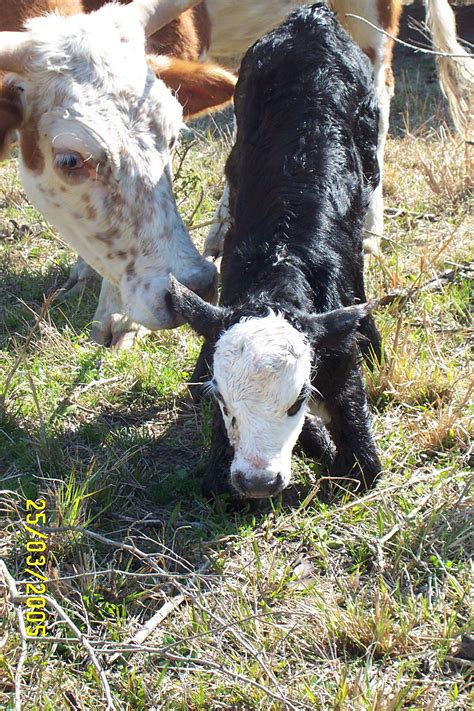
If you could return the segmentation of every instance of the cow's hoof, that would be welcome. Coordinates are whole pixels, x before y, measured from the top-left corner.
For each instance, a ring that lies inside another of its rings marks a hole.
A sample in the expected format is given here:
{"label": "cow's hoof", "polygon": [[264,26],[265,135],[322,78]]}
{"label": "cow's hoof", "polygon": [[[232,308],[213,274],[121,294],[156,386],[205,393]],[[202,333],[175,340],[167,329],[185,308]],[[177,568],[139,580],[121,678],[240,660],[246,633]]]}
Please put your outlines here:
{"label": "cow's hoof", "polygon": [[95,281],[99,279],[99,275],[85,262],[80,257],[72,266],[68,279],[60,288],[57,292],[56,298],[60,300],[74,296],[82,297],[86,289],[91,287]]}
{"label": "cow's hoof", "polygon": [[143,339],[150,331],[142,325],[132,321],[123,315],[117,314],[113,314],[105,323],[96,321],[93,325],[91,331],[91,340],[100,345],[113,348],[117,350],[129,350],[133,347],[135,343]]}
{"label": "cow's hoof", "polygon": [[368,256],[381,257],[381,251],[380,247],[381,241],[381,235],[375,232],[365,230],[363,234],[363,250],[365,255]]}

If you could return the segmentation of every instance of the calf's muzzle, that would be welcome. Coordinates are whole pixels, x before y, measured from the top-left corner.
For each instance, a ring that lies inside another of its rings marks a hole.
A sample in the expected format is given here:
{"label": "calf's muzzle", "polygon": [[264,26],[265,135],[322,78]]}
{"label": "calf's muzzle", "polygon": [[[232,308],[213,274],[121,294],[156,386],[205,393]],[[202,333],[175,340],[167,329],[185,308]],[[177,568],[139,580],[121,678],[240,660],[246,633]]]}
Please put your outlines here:
{"label": "calf's muzzle", "polygon": [[235,490],[241,495],[247,498],[265,498],[275,496],[283,490],[284,486],[282,475],[273,471],[263,470],[259,470],[245,473],[239,470],[231,472],[231,483]]}

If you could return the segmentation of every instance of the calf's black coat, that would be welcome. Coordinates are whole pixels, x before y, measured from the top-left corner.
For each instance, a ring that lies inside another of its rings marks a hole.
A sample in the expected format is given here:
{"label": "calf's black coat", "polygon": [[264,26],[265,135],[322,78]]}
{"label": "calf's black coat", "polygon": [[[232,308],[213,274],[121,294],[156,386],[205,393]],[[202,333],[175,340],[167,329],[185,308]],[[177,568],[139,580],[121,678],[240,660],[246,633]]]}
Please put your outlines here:
{"label": "calf's black coat", "polygon": [[[324,4],[298,9],[282,25],[255,43],[243,58],[235,96],[237,137],[226,166],[233,223],[224,243],[221,304],[226,310],[221,330],[247,316],[265,316],[269,307],[279,312],[314,343],[308,317],[366,301],[363,277],[362,229],[371,194],[380,179],[376,155],[378,128],[378,111],[370,63]],[[328,428],[336,450],[329,471],[335,476],[359,478],[362,489],[372,485],[380,470],[368,418],[366,398],[359,370],[357,342],[369,343],[376,355],[380,355],[380,339],[371,314],[354,322],[353,332],[346,338],[327,339],[315,347],[316,358],[312,381],[331,419]],[[206,494],[225,490],[231,454],[221,414],[216,404],[210,461],[204,484]],[[321,437],[308,420],[299,442],[313,456],[321,455]],[[202,356],[212,359],[212,333],[208,333]]]}

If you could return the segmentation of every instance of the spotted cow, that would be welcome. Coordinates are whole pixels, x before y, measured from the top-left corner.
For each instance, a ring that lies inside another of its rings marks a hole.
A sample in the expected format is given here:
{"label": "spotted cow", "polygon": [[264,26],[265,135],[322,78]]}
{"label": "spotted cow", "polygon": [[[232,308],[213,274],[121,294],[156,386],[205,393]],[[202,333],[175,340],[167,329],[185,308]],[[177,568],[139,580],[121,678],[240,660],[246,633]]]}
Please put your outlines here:
{"label": "spotted cow", "polygon": [[205,299],[213,299],[216,267],[201,256],[191,240],[177,210],[172,189],[171,158],[185,114],[189,116],[231,100],[235,83],[234,75],[213,63],[200,63],[161,55],[145,56],[145,40],[190,2],[174,0],[138,0],[126,6],[110,4],[88,14],[76,14],[76,3],[57,4],[71,14],[52,13],[27,20],[24,32],[13,31],[0,33],[0,69],[6,72],[0,95],[0,155],[6,155],[10,142],[18,135],[20,172],[26,195],[71,246],[104,278],[97,318],[100,327],[99,338],[120,340],[130,329],[130,320],[151,329],[173,328],[183,321],[164,304],[168,275],[171,271]]}

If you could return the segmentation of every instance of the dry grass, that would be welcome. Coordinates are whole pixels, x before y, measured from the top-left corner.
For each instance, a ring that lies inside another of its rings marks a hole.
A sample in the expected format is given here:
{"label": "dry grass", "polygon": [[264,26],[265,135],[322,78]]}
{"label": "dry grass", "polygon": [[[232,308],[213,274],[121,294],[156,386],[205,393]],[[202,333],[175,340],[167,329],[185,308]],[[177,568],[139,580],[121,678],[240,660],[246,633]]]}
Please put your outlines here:
{"label": "dry grass", "polygon": [[[366,379],[385,474],[376,490],[357,500],[347,493],[329,506],[318,500],[319,465],[294,457],[297,492],[249,511],[228,512],[220,501],[211,506],[199,496],[199,481],[205,462],[210,428],[208,408],[197,410],[188,401],[185,381],[198,354],[199,342],[187,329],[157,334],[126,354],[94,347],[87,338],[96,296],[87,292],[82,300],[52,304],[38,322],[45,294],[64,280],[73,255],[50,231],[22,194],[13,162],[0,169],[2,220],[0,224],[0,360],[3,385],[8,382],[0,424],[0,551],[21,595],[25,588],[25,499],[44,495],[48,503],[47,593],[91,644],[92,654],[74,636],[73,628],[51,608],[49,634],[59,641],[29,642],[23,659],[18,620],[10,592],[2,591],[3,628],[0,637],[0,706],[11,709],[19,682],[24,709],[104,709],[106,688],[92,661],[94,654],[103,671],[116,709],[322,709],[394,711],[401,709],[467,709],[473,707],[472,665],[450,657],[457,637],[472,628],[472,480],[470,450],[472,423],[467,406],[473,390],[470,363],[472,272],[458,268],[472,259],[472,224],[467,155],[445,129],[437,135],[422,117],[432,105],[418,79],[409,131],[388,140],[386,173],[387,229],[383,266],[373,261],[368,267],[368,292],[375,298],[395,289],[410,293],[410,300],[398,299],[375,314],[387,348],[385,363]],[[185,221],[201,223],[210,218],[220,193],[228,136],[214,136],[202,125],[177,175],[178,198]],[[169,614],[133,653],[127,645],[131,637],[168,602],[175,600]],[[455,278],[430,291],[419,288],[445,269],[455,269]],[[201,241],[206,230],[192,234]]]}

